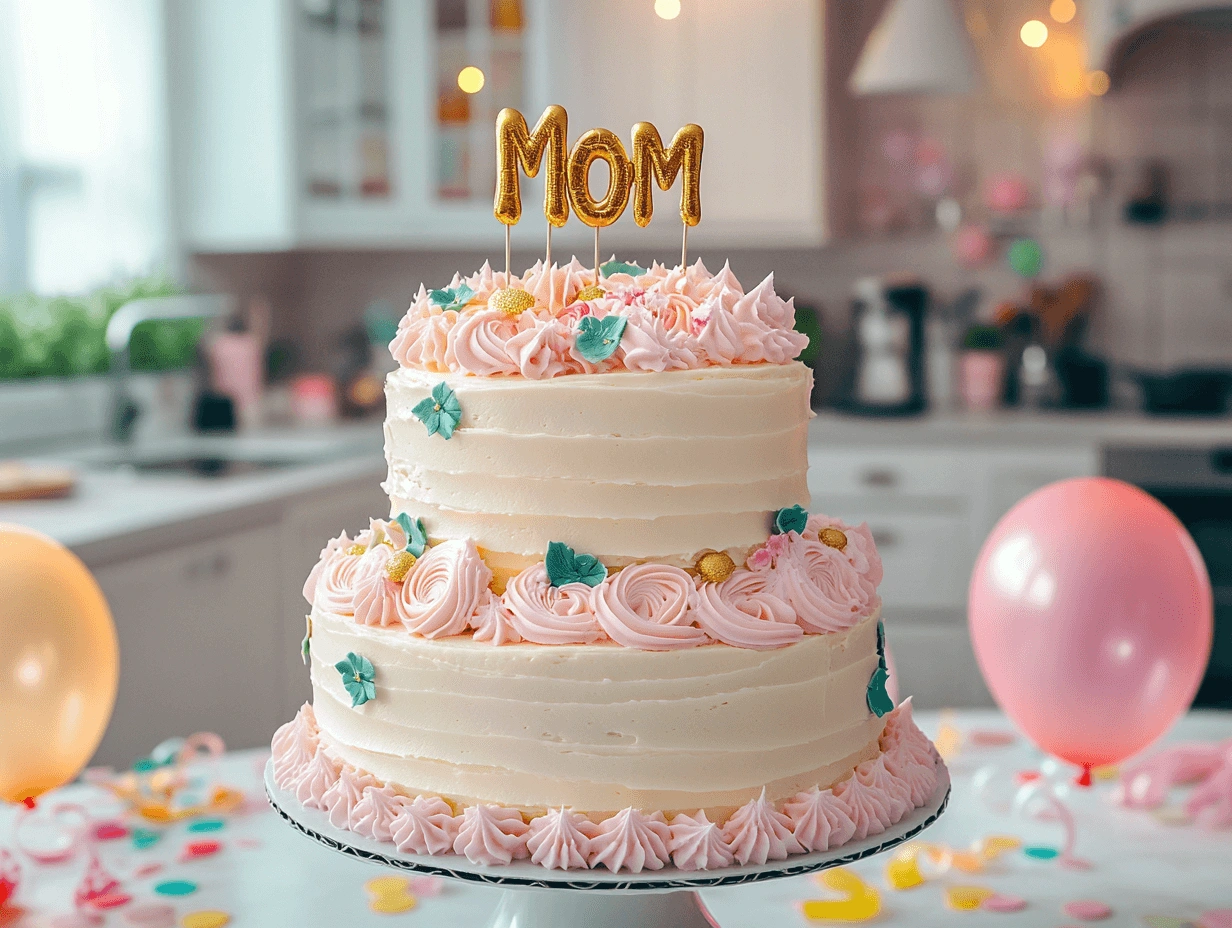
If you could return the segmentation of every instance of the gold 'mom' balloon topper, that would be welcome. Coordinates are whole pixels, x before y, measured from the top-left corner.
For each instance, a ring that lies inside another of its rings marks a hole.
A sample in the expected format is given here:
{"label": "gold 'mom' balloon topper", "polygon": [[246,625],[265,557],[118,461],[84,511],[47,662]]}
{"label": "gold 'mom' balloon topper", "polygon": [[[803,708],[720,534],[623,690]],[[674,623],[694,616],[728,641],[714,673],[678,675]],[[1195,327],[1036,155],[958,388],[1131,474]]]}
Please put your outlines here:
{"label": "gold 'mom' balloon topper", "polygon": [[[531,131],[520,111],[508,107],[500,111],[496,120],[497,174],[494,214],[506,227],[506,273],[509,265],[509,228],[522,217],[519,168],[529,177],[536,177],[546,154],[548,167],[545,187],[544,214],[548,221],[547,264],[551,263],[551,228],[565,226],[571,206],[583,223],[595,229],[595,275],[598,284],[598,230],[615,222],[627,207],[632,189],[635,222],[644,228],[653,217],[652,182],[667,192],[680,174],[684,174],[679,212],[684,226],[682,266],[686,263],[688,227],[697,225],[701,218],[700,180],[704,130],[692,123],[678,130],[665,150],[658,130],[649,122],[638,122],[632,128],[632,159],[615,133],[603,128],[586,130],[567,152],[568,115],[562,106],[550,105]],[[609,184],[603,196],[596,201],[589,188],[589,170],[596,160],[605,160],[609,169]]]}

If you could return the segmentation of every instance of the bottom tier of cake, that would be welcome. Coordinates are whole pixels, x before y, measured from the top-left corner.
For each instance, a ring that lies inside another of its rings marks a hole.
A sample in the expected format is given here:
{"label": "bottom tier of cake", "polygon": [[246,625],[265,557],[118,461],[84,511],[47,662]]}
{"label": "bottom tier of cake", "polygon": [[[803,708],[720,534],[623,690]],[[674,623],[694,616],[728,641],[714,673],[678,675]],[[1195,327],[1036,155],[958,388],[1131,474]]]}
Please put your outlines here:
{"label": "bottom tier of cake", "polygon": [[305,806],[326,812],[332,825],[396,846],[400,853],[430,855],[459,854],[476,863],[495,866],[526,858],[549,869],[583,869],[605,867],[614,872],[656,871],[670,864],[686,872],[782,860],[791,855],[826,850],[882,832],[928,800],[936,785],[938,757],[931,743],[912,721],[910,700],[885,716],[876,756],[859,764],[851,774],[829,788],[812,787],[778,803],[762,795],[737,809],[723,821],[709,821],[704,811],[666,816],[662,810],[629,808],[597,820],[562,807],[531,816],[514,808],[487,804],[460,806],[434,794],[410,795],[396,783],[386,782],[338,758],[320,733],[312,707],[308,704],[273,737],[274,781]]}

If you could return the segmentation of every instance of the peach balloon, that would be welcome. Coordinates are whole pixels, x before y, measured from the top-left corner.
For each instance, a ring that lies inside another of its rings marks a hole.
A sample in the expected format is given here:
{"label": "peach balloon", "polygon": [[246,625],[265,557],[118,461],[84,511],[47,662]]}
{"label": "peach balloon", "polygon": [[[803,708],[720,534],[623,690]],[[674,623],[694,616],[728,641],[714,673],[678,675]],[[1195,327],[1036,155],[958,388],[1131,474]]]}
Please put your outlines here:
{"label": "peach balloon", "polygon": [[968,608],[970,632],[979,667],[998,705],[1044,751],[1084,768],[1084,782],[1091,767],[1119,762],[1149,746],[1188,708],[1198,688],[1210,654],[1213,632],[1213,599],[1209,578],[1195,543],[1176,517],[1154,498],[1130,484],[1105,478],[1074,478],[1049,485],[1023,499],[1001,519],[982,547],[971,581]]}
{"label": "peach balloon", "polygon": [[16,802],[44,793],[74,779],[93,755],[108,723],[114,704],[118,680],[118,644],[110,610],[94,577],[74,554],[50,538],[19,526],[0,524],[0,787],[0,799]]}

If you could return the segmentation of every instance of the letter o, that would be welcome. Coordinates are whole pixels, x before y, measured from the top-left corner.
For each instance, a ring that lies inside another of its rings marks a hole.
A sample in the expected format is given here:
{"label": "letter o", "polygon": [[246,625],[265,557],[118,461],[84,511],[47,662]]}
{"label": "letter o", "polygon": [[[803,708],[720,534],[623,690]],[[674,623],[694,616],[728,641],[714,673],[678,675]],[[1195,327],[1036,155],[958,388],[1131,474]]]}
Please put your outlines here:
{"label": "letter o", "polygon": [[[632,165],[619,138],[608,129],[589,129],[578,138],[570,153],[568,161],[568,186],[570,199],[574,210],[581,220],[590,227],[605,227],[616,221],[627,206],[632,182]],[[588,180],[591,166],[596,159],[607,161],[610,177],[607,191],[601,200],[597,201],[591,196]]]}

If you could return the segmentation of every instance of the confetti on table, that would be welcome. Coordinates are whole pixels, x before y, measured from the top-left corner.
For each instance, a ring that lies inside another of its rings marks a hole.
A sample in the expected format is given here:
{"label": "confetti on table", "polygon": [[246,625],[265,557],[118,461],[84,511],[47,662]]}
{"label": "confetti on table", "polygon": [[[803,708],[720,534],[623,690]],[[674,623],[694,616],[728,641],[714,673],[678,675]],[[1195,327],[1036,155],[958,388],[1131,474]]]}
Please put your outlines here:
{"label": "confetti on table", "polygon": [[263,842],[259,839],[251,837],[244,837],[236,840],[235,843],[238,848],[246,850],[250,850],[259,848],[263,846]]}
{"label": "confetti on table", "polygon": [[839,900],[811,900],[801,903],[801,910],[805,917],[816,920],[851,922],[864,921],[875,917],[880,911],[880,896],[876,889],[868,885],[855,873],[845,868],[837,868],[824,871],[815,877],[822,885],[844,896]]}
{"label": "confetti on table", "polygon": [[116,821],[105,821],[96,825],[93,830],[93,835],[96,840],[101,841],[109,841],[127,837],[130,833],[128,828],[123,823]]}
{"label": "confetti on table", "polygon": [[886,866],[886,878],[892,888],[900,891],[909,889],[923,884],[925,880],[919,869],[916,850],[908,848],[897,853]]}
{"label": "confetti on table", "polygon": [[948,762],[954,760],[958,755],[962,747],[963,736],[953,723],[954,717],[952,710],[942,710],[937,736],[934,740],[935,748],[942,758]]}
{"label": "confetti on table", "polygon": [[1016,773],[1013,779],[1017,785],[1024,785],[1040,780],[1042,775],[1038,770],[1024,770]]}
{"label": "confetti on table", "polygon": [[1232,928],[1232,909],[1219,909],[1206,911],[1199,917],[1198,922],[1199,928]]}
{"label": "confetti on table", "polygon": [[139,867],[134,871],[133,876],[136,879],[145,879],[160,873],[164,868],[163,864],[159,862],[150,862]]}
{"label": "confetti on table", "polygon": [[1112,910],[1109,906],[1097,900],[1078,900],[1064,904],[1063,910],[1068,916],[1085,921],[1096,921],[1105,919],[1111,916]]}
{"label": "confetti on table", "polygon": [[1023,853],[1030,858],[1038,860],[1051,860],[1055,858],[1059,855],[1059,851],[1055,848],[1047,846],[1028,846],[1023,848]]}
{"label": "confetti on table", "polygon": [[1027,907],[1027,901],[1021,897],[1006,894],[994,893],[983,900],[980,907],[985,910],[1001,913],[1009,913],[1021,911]]}
{"label": "confetti on table", "polygon": [[957,910],[972,910],[980,907],[984,901],[995,895],[994,891],[985,887],[971,886],[953,886],[945,888],[945,903],[951,908]]}
{"label": "confetti on table", "polygon": [[407,911],[416,906],[416,900],[409,890],[410,882],[407,878],[399,876],[384,876],[372,879],[365,883],[365,888],[371,896],[369,904],[372,911],[384,914],[395,914]]}
{"label": "confetti on table", "polygon": [[160,895],[175,896],[183,896],[191,894],[197,891],[197,884],[190,881],[180,880],[171,880],[159,883],[154,887],[154,891]]}
{"label": "confetti on table", "polygon": [[95,928],[104,924],[104,917],[95,913],[79,912],[56,916],[50,921],[51,928]]}
{"label": "confetti on table", "polygon": [[1192,824],[1192,819],[1182,807],[1164,806],[1152,810],[1153,817],[1162,824],[1170,826],[1184,826]]}
{"label": "confetti on table", "polygon": [[214,910],[203,910],[184,915],[180,923],[183,928],[222,928],[230,922],[230,915],[225,912]]}
{"label": "confetti on table", "polygon": [[202,858],[218,853],[222,848],[221,842],[210,840],[192,842],[186,844],[180,856],[180,861],[187,861]]}
{"label": "confetti on table", "polygon": [[972,851],[979,854],[986,860],[996,859],[1004,853],[1019,848],[1022,844],[1021,840],[1017,837],[1005,835],[991,835],[972,843]]}
{"label": "confetti on table", "polygon": [[1115,765],[1106,765],[1093,768],[1091,773],[1094,780],[1101,781],[1113,780],[1119,778],[1119,768]]}
{"label": "confetti on table", "polygon": [[427,898],[435,897],[440,894],[444,886],[444,882],[440,877],[433,875],[424,875],[411,878],[410,887],[412,893]]}
{"label": "confetti on table", "polygon": [[174,928],[176,911],[172,906],[163,904],[145,904],[128,909],[125,913],[125,923],[136,928]]}
{"label": "confetti on table", "polygon": [[145,849],[152,846],[158,842],[162,836],[161,832],[152,829],[140,828],[134,828],[131,833],[132,844],[137,850]]}
{"label": "confetti on table", "polygon": [[111,891],[95,897],[87,902],[88,905],[97,910],[106,910],[121,907],[132,901],[132,896],[126,893],[119,891]]}
{"label": "confetti on table", "polygon": [[220,819],[204,819],[192,823],[187,826],[187,831],[195,833],[202,833],[215,832],[221,830],[226,823]]}

